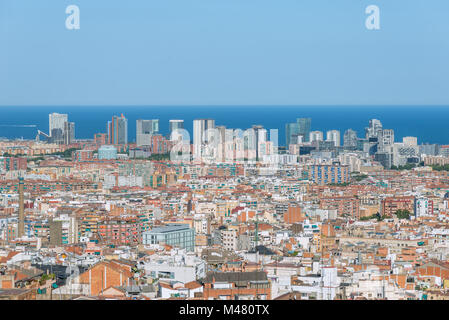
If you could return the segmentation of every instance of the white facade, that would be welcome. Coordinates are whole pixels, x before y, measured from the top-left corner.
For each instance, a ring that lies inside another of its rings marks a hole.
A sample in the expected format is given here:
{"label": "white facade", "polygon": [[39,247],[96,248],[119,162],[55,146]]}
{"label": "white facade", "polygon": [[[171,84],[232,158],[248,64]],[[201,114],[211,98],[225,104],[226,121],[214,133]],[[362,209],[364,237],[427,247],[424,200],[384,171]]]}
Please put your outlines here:
{"label": "white facade", "polygon": [[323,132],[319,131],[313,131],[311,132],[310,133],[310,142],[317,141],[323,141]]}
{"label": "white facade", "polygon": [[215,128],[215,120],[209,119],[195,119],[197,120],[193,120],[193,159],[196,160],[201,160],[202,156],[202,148],[204,144],[204,142],[208,138],[205,136],[206,130]]}
{"label": "white facade", "polygon": [[49,114],[49,135],[51,136],[53,128],[54,129],[61,129],[61,132],[64,132],[64,125],[68,120],[68,116],[67,114],[51,113],[53,114]]}
{"label": "white facade", "polygon": [[155,254],[149,257],[147,261],[140,263],[142,268],[145,270],[145,274],[150,277],[155,278],[177,281],[185,283],[197,280],[206,277],[206,262],[192,254],[187,254],[185,250],[178,249],[180,250],[172,250],[170,255],[165,255]]}
{"label": "white facade", "polygon": [[340,135],[340,131],[336,130],[329,130],[331,131],[327,131],[327,141],[333,141],[335,146],[340,146],[341,140]]}

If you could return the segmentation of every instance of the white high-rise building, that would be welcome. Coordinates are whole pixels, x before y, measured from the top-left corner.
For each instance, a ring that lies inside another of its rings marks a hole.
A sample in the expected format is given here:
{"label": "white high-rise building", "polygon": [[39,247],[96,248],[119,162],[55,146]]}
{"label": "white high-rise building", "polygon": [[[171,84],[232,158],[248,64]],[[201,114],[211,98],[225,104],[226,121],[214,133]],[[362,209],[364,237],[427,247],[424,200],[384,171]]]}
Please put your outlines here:
{"label": "white high-rise building", "polygon": [[171,119],[173,120],[169,120],[169,125],[170,133],[177,129],[183,129],[184,127],[184,120],[175,120]]}
{"label": "white high-rise building", "polygon": [[202,148],[206,141],[208,141],[209,137],[206,137],[205,134],[208,129],[215,129],[215,120],[211,119],[197,119],[193,121],[193,160],[201,160],[202,154]]}
{"label": "white high-rise building", "polygon": [[389,151],[389,150],[394,143],[394,130],[392,129],[384,129],[380,131],[379,130],[378,143],[379,141],[378,147],[378,151],[380,152],[384,152]]}
{"label": "white high-rise building", "polygon": [[381,121],[377,119],[371,119],[369,122],[369,127],[365,129],[366,138],[368,139],[373,137],[377,137],[379,135],[379,131],[380,131],[383,129]]}
{"label": "white high-rise building", "polygon": [[357,147],[357,140],[358,140],[357,136],[357,132],[351,129],[348,129],[344,134],[344,146],[347,147],[353,148]]}
{"label": "white high-rise building", "polygon": [[327,131],[327,141],[333,141],[335,146],[340,146],[340,131],[336,130],[329,130],[331,131]]}
{"label": "white high-rise building", "polygon": [[53,113],[49,115],[49,142],[54,143],[60,144],[64,144],[68,145],[75,141],[75,122],[68,122],[68,115],[66,114]]}
{"label": "white high-rise building", "polygon": [[317,141],[323,141],[323,132],[319,131],[311,131],[310,134],[310,142]]}
{"label": "white high-rise building", "polygon": [[68,122],[68,115],[66,114],[52,113],[50,114],[49,115],[49,136],[51,137],[54,129],[60,129],[62,134],[64,131],[64,127],[66,122]]}
{"label": "white high-rise building", "polygon": [[184,130],[184,120],[169,120],[170,140],[174,141],[185,140],[183,141],[188,141],[191,139],[185,134],[187,134]]}

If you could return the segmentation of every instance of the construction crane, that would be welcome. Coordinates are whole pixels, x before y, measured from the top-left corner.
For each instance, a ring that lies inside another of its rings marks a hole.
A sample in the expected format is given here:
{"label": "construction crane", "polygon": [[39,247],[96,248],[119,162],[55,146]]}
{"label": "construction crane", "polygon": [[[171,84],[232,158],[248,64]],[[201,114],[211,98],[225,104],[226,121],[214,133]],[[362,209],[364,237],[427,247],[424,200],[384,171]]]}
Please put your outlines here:
{"label": "construction crane", "polygon": [[36,138],[36,142],[39,142],[40,140],[39,136],[42,135],[48,138],[47,139],[51,138],[50,137],[49,135],[44,132],[43,132],[38,129],[37,134],[35,140]]}

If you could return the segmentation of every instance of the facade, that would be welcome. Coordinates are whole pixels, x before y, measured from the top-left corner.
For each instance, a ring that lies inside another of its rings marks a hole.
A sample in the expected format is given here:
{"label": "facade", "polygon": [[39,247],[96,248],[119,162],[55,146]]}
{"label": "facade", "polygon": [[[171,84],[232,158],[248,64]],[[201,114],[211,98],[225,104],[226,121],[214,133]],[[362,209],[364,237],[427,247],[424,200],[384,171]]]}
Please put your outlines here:
{"label": "facade", "polygon": [[390,129],[384,129],[380,131],[379,130],[378,141],[379,145],[378,148],[378,152],[381,152],[388,151],[390,147],[394,144],[394,130]]}
{"label": "facade", "polygon": [[221,230],[221,242],[223,246],[226,250],[233,251],[239,250],[238,249],[238,231],[235,229],[223,229],[225,230]]}
{"label": "facade", "polygon": [[287,149],[290,144],[297,144],[300,139],[303,142],[308,142],[311,128],[311,118],[297,118],[295,123],[287,123],[285,128],[286,136],[286,143]]}
{"label": "facade", "polygon": [[419,154],[422,155],[435,156],[439,155],[440,150],[440,146],[437,144],[432,144],[427,143],[419,145]]}
{"label": "facade", "polygon": [[334,197],[324,197],[320,198],[320,207],[323,209],[332,210],[336,210],[339,217],[345,216],[355,218],[360,218],[360,208],[359,199],[349,196],[336,196]]}
{"label": "facade", "polygon": [[154,134],[156,135],[151,135],[149,139],[149,143],[151,151],[154,154],[165,154],[171,151],[172,141],[168,140],[163,136],[159,134]]}
{"label": "facade", "polygon": [[105,133],[96,133],[94,136],[94,140],[95,144],[100,145],[104,145],[108,143],[108,135]]}
{"label": "facade", "polygon": [[131,217],[129,218],[125,217],[120,218],[116,218],[104,219],[99,221],[98,228],[98,232],[103,242],[117,246],[125,245],[132,246],[140,244],[141,240],[139,221],[137,218]]}
{"label": "facade", "polygon": [[164,244],[179,248],[185,249],[188,251],[193,251],[195,244],[195,231],[187,225],[183,224],[173,224],[165,226],[153,228],[151,231],[147,231],[143,233],[142,238],[142,243],[146,245],[155,244]]}
{"label": "facade", "polygon": [[136,120],[136,142],[138,147],[143,146],[148,146],[150,145],[150,141],[152,136],[159,133],[159,119],[153,119],[151,120]]}
{"label": "facade", "polygon": [[74,287],[82,289],[82,294],[87,294],[93,296],[99,296],[103,295],[106,289],[116,286],[130,285],[132,280],[131,266],[123,264],[118,261],[105,261],[97,263],[86,271],[80,274],[73,282],[77,285]]}
{"label": "facade", "polygon": [[94,157],[93,156],[93,150],[77,150],[72,153],[72,161],[81,162],[88,161],[92,161]]}
{"label": "facade", "polygon": [[433,215],[434,212],[433,201],[426,198],[417,198],[415,199],[414,208],[414,213],[416,218],[420,218],[418,217]]}
{"label": "facade", "polygon": [[0,157],[0,172],[2,171],[6,172],[8,171],[23,170],[27,170],[27,160],[26,158],[6,157]]}
{"label": "facade", "polygon": [[310,136],[309,140],[310,142],[319,141],[323,141],[323,132],[319,131],[312,131],[311,133],[310,131]]}
{"label": "facade", "polygon": [[207,265],[205,261],[197,257],[191,253],[186,253],[185,250],[174,249],[171,255],[167,255],[155,254],[150,256],[148,260],[142,263],[142,267],[145,271],[146,275],[154,279],[163,279],[177,281],[185,283],[202,279],[206,276]]}
{"label": "facade", "polygon": [[409,137],[404,137],[403,143],[394,143],[392,147],[392,153],[393,159],[392,164],[395,166],[402,166],[412,161],[418,161],[412,159],[419,159],[419,148],[415,142],[415,140]]}
{"label": "facade", "polygon": [[411,213],[415,212],[414,211],[415,198],[412,196],[403,196],[401,197],[388,197],[382,200],[381,205],[382,215],[391,216],[397,212],[395,211],[402,210],[407,210]]}
{"label": "facade", "polygon": [[66,114],[53,113],[49,114],[49,134],[51,138],[53,133],[55,129],[59,129],[62,132],[64,132],[64,126],[67,121],[68,123],[68,115]]}
{"label": "facade", "polygon": [[345,131],[344,136],[344,147],[353,148],[357,148],[357,132],[351,129],[349,129]]}
{"label": "facade", "polygon": [[117,149],[112,145],[102,145],[98,150],[98,159],[105,160],[112,160],[117,159]]}
{"label": "facade", "polygon": [[112,121],[108,121],[108,127],[107,125],[108,133],[108,143],[112,145],[127,144],[128,142],[128,120],[124,117],[123,113],[120,117],[118,116],[114,116],[112,117]]}
{"label": "facade", "polygon": [[449,157],[449,145],[442,145],[439,150],[439,155],[440,155],[447,158]]}
{"label": "facade", "polygon": [[302,213],[301,207],[297,206],[289,206],[287,211],[284,214],[284,222],[288,224],[293,224],[301,221],[305,218],[304,217]]}
{"label": "facade", "polygon": [[310,180],[317,184],[339,184],[348,183],[350,178],[349,166],[345,165],[331,164],[333,165],[322,164],[324,165],[312,165],[308,167],[308,176]]}
{"label": "facade", "polygon": [[297,144],[298,142],[298,136],[300,136],[299,129],[299,125],[296,123],[287,123],[285,128],[286,136],[286,146],[288,146],[291,144]]}
{"label": "facade", "polygon": [[49,115],[49,142],[59,144],[64,144],[69,145],[75,141],[75,122],[68,122],[68,115],[66,114],[53,113]]}
{"label": "facade", "polygon": [[75,123],[73,122],[65,122],[64,125],[64,135],[63,133],[64,144],[69,145],[75,142]]}
{"label": "facade", "polygon": [[340,133],[340,131],[336,130],[329,130],[331,131],[327,131],[326,137],[326,141],[330,141],[333,142],[336,147],[339,147],[341,142]]}
{"label": "facade", "polygon": [[255,271],[253,272],[230,272],[212,273],[208,274],[204,281],[203,298],[206,300],[261,300],[271,299],[271,284],[267,277],[266,273],[262,271]]}
{"label": "facade", "polygon": [[209,139],[205,135],[208,129],[215,129],[215,120],[211,119],[197,119],[193,121],[193,160],[201,160],[203,155],[203,149],[204,143]]}
{"label": "facade", "polygon": [[377,138],[379,136],[379,132],[383,129],[381,121],[377,119],[373,119],[369,120],[369,127],[365,128],[365,133],[366,139],[375,138],[373,137]]}
{"label": "facade", "polygon": [[187,136],[185,136],[185,132],[180,132],[185,129],[184,128],[184,120],[169,120],[170,140],[175,141],[183,140],[190,143],[190,142]]}
{"label": "facade", "polygon": [[299,135],[303,136],[304,142],[308,142],[309,140],[309,135],[311,128],[311,118],[297,118],[297,122],[299,130]]}
{"label": "facade", "polygon": [[171,119],[173,120],[169,120],[169,127],[170,133],[173,133],[175,130],[180,129],[184,129],[184,120],[175,120]]}

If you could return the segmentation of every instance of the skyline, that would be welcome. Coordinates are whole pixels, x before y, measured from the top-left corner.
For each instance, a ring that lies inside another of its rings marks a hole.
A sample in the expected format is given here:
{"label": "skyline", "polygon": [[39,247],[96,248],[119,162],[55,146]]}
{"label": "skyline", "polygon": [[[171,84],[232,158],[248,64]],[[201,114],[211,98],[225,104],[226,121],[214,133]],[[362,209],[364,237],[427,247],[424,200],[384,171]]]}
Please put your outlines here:
{"label": "skyline", "polygon": [[[449,69],[449,41],[446,36],[449,30],[449,23],[444,13],[449,11],[448,1],[435,0],[430,3],[413,3],[403,0],[393,2],[384,0],[352,2],[348,0],[334,1],[285,1],[281,7],[267,0],[231,1],[214,0],[206,2],[198,0],[164,2],[159,0],[146,1],[136,0],[129,7],[100,0],[93,3],[83,0],[54,2],[46,0],[37,3],[29,0],[18,2],[5,0],[0,11],[0,45],[7,49],[0,51],[0,105],[184,105],[361,105],[407,105],[414,104],[449,105],[449,89],[446,79]],[[365,7],[374,3],[380,7],[381,29],[372,31],[365,29]],[[64,24],[66,17],[65,8],[74,2],[81,10],[81,29],[67,30]]]}
{"label": "skyline", "polygon": [[[180,119],[184,120],[186,130],[193,134],[192,120],[202,118],[211,118],[216,120],[217,125],[224,125],[228,128],[249,128],[253,125],[262,125],[267,129],[279,129],[279,141],[281,145],[285,142],[285,125],[294,121],[298,118],[312,118],[312,131],[317,130],[325,132],[329,130],[339,130],[342,134],[348,129],[354,129],[361,137],[370,119],[378,119],[387,127],[395,130],[395,134],[398,139],[407,136],[417,136],[420,143],[430,143],[447,144],[446,138],[449,134],[445,119],[449,116],[449,109],[442,107],[419,107],[409,108],[405,114],[402,107],[379,107],[357,109],[350,107],[343,108],[325,107],[321,108],[311,107],[283,107],[261,108],[254,112],[254,108],[248,107],[208,108],[201,106],[187,108],[183,107],[150,108],[138,107],[122,107],[98,108],[94,109],[87,107],[63,107],[55,108],[51,107],[41,108],[25,107],[19,108],[11,107],[3,109],[4,118],[0,121],[0,137],[34,139],[36,128],[46,132],[48,127],[48,114],[55,112],[68,114],[71,121],[76,122],[76,139],[91,139],[95,133],[106,132],[106,123],[114,116],[123,113],[128,120],[128,126],[129,142],[135,141],[136,126],[136,119],[160,119],[160,133],[168,134],[169,119]],[[26,123],[29,127],[23,129],[17,126]]]}
{"label": "skyline", "polygon": [[[0,302],[17,301],[121,301],[120,304],[150,303],[157,308],[144,312],[193,318],[249,317],[277,318],[282,311],[297,314],[294,304],[321,301],[364,302],[407,301],[409,308],[418,301],[449,300],[449,0],[134,0],[129,2],[105,0],[0,0]],[[51,308],[28,308],[35,316]],[[352,313],[331,309],[334,316]],[[128,318],[132,309],[120,307]]]}

